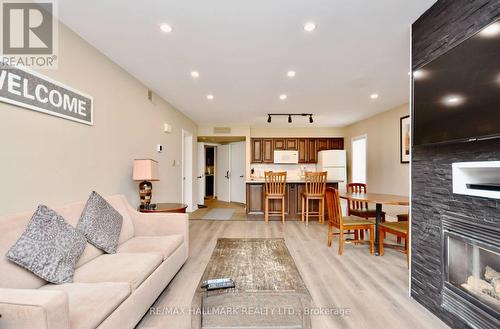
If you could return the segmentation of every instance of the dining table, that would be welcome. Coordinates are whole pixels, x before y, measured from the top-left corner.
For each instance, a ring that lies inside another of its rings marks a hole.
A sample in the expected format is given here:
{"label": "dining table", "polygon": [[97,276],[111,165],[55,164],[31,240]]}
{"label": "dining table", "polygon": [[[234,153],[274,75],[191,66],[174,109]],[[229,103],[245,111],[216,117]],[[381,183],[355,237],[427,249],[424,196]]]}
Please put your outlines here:
{"label": "dining table", "polygon": [[375,255],[379,257],[379,225],[382,219],[382,205],[409,206],[409,196],[394,195],[390,194],[370,193],[346,193],[341,193],[341,198],[350,201],[364,202],[369,203],[374,203],[376,206],[375,236]]}

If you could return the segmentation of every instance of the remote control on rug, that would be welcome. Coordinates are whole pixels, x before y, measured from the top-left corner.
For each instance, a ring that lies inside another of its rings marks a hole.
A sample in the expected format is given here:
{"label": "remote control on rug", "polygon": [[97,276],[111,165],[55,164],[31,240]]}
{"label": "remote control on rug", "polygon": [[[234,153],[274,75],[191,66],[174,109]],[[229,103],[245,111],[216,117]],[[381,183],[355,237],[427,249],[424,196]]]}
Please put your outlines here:
{"label": "remote control on rug", "polygon": [[202,282],[201,288],[206,288],[208,285],[221,283],[232,282],[234,281],[230,278],[221,278],[219,279],[213,279],[207,280]]}
{"label": "remote control on rug", "polygon": [[235,288],[235,285],[233,281],[232,280],[228,282],[226,282],[214,283],[210,284],[206,287],[207,291],[222,289]]}

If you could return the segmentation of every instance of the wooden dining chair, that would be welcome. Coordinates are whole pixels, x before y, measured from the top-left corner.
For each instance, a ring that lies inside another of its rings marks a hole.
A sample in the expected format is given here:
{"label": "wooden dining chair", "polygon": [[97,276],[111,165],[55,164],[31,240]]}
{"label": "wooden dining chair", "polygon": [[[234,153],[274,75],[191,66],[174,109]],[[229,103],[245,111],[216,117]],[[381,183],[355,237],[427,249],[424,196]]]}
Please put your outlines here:
{"label": "wooden dining chair", "polygon": [[[325,204],[325,192],[326,188],[327,172],[305,172],[305,190],[301,196],[301,202],[302,206],[301,217],[302,222],[306,222],[307,226],[309,221],[309,216],[317,216],[320,223],[324,224]],[[309,210],[309,200],[318,200],[319,204],[318,211],[314,212]]]}
{"label": "wooden dining chair", "polygon": [[[356,201],[351,199],[348,203],[348,207],[347,212],[349,216],[356,216],[361,217],[367,219],[376,219],[376,209],[369,209],[367,202]],[[367,185],[363,183],[348,183],[347,186],[347,193],[367,193]],[[361,239],[364,240],[364,231],[360,231],[359,234]],[[385,212],[382,212],[382,218],[381,222],[385,222]]]}
{"label": "wooden dining chair", "polygon": [[404,252],[406,253],[407,265],[409,269],[409,245],[408,241],[409,237],[409,221],[400,221],[396,222],[387,222],[379,224],[379,252],[381,256],[384,254],[384,240],[387,233],[393,234],[400,238],[406,239],[405,240]]}
{"label": "wooden dining chair", "polygon": [[[336,189],[330,187],[326,189],[326,200],[328,211],[328,246],[331,247],[334,235],[339,235],[339,248],[338,252],[341,256],[343,252],[344,236],[346,234],[353,234],[358,230],[364,230],[366,229],[370,231],[370,253],[374,254],[374,223],[364,218],[353,216],[342,216],[342,212],[340,199],[340,195],[337,189]],[[356,233],[353,243],[360,243],[364,240],[358,240]],[[333,228],[337,228],[340,232],[333,232]],[[351,230],[354,230],[354,233],[347,233]]]}
{"label": "wooden dining chair", "polygon": [[[285,202],[286,186],[286,182],[287,172],[265,172],[265,221],[268,222],[269,220],[269,216],[273,216],[278,215],[282,217],[282,223],[286,222],[285,221]],[[281,211],[269,211],[269,202],[272,200],[281,200]]]}

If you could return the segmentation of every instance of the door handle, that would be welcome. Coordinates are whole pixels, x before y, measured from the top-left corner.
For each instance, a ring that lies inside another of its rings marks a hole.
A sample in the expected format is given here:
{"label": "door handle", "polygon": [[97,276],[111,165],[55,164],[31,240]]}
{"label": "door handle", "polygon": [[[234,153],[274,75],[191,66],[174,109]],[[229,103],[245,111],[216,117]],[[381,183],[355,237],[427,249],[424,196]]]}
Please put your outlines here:
{"label": "door handle", "polygon": [[199,179],[203,178],[202,174],[201,176],[197,176],[198,180]]}
{"label": "door handle", "polygon": [[227,170],[225,178],[226,177],[228,180],[229,178],[229,170],[228,172]]}
{"label": "door handle", "polygon": [[238,177],[243,178],[244,178],[244,175],[241,175]]}

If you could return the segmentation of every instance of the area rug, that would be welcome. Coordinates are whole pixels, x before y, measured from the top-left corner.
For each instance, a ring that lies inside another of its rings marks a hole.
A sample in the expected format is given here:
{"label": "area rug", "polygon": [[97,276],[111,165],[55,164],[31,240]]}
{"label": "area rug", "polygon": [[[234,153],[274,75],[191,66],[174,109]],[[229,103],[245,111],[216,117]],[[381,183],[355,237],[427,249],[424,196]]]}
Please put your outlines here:
{"label": "area rug", "polygon": [[230,220],[232,217],[235,211],[234,209],[219,208],[215,208],[210,210],[209,211],[209,212],[202,217],[202,219],[217,220]]}
{"label": "area rug", "polygon": [[247,238],[234,239],[222,238],[217,241],[215,249],[200,281],[200,285],[203,280],[229,277],[233,279],[236,287],[232,289],[212,291],[208,292],[198,286],[193,299],[192,310],[200,310],[192,315],[192,328],[217,329],[242,328],[310,328],[310,317],[303,311],[311,306],[311,297],[293,260],[283,239]]}

